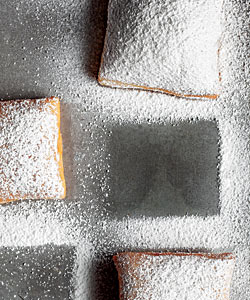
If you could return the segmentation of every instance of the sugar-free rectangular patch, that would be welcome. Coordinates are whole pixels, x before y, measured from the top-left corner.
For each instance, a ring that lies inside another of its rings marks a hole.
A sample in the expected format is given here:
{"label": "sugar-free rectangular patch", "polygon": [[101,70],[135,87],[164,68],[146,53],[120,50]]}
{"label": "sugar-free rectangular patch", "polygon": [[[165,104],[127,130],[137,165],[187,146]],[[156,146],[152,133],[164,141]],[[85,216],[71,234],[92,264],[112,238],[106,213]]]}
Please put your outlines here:
{"label": "sugar-free rectangular patch", "polygon": [[110,174],[109,183],[110,191],[108,200],[110,205],[109,210],[111,214],[120,217],[128,216],[132,217],[147,216],[153,217],[160,216],[175,216],[194,215],[203,216],[219,214],[219,182],[218,177],[219,135],[216,121],[200,120],[196,122],[181,121],[175,124],[168,123],[164,124],[124,124],[113,126],[107,145],[110,158]]}

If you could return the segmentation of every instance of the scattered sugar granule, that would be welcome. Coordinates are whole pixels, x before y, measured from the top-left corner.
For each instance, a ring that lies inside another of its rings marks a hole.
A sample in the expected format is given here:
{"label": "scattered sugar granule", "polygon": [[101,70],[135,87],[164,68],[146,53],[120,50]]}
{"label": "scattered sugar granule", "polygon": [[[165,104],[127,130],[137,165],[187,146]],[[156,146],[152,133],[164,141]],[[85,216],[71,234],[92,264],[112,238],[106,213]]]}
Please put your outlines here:
{"label": "scattered sugar granule", "polygon": [[58,97],[35,100],[22,100],[0,101],[0,202],[5,202],[22,199],[43,199],[64,198],[66,193],[62,157],[62,142],[60,130],[60,102]]}
{"label": "scattered sugar granule", "polygon": [[230,285],[235,259],[231,254],[198,254],[178,253],[136,253],[128,252],[119,254],[113,258],[115,262],[118,271],[120,290],[120,299],[123,300],[209,300],[229,300]]}
{"label": "scattered sugar granule", "polygon": [[108,21],[105,41],[98,81],[102,85],[115,87],[144,89],[168,93],[178,96],[195,97],[217,98],[220,87],[220,74],[218,66],[218,61],[222,32],[222,0],[189,0],[185,1],[179,0],[169,0],[165,1],[159,0],[110,0],[108,11]]}

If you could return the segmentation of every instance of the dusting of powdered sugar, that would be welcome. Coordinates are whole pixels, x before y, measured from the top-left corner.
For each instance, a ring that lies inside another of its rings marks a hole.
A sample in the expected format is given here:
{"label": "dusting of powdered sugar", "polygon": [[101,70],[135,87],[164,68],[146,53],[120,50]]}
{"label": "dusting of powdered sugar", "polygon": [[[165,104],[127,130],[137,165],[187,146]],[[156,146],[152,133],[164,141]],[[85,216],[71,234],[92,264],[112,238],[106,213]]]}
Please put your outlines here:
{"label": "dusting of powdered sugar", "polygon": [[58,97],[53,99],[26,100],[6,101],[2,102],[0,107],[1,111],[0,124],[0,158],[1,162],[0,183],[0,196],[2,201],[9,200],[27,199],[60,198],[64,196],[64,189],[62,179],[60,175],[59,164],[61,163],[58,151],[58,147],[60,131],[59,126],[59,116],[56,110],[56,106],[59,101]]}
{"label": "dusting of powdered sugar", "polygon": [[109,3],[107,31],[99,80],[101,84],[119,87],[129,87],[138,86],[155,89],[167,90],[177,94],[196,95],[219,95],[219,80],[218,57],[222,34],[222,13],[220,0],[184,1],[163,1],[159,0],[143,1],[136,1],[132,0],[126,1],[113,0]]}
{"label": "dusting of powdered sugar", "polygon": [[[7,247],[15,249],[29,247],[31,252],[48,248],[47,244],[54,245],[51,251],[44,250],[50,258],[51,252],[73,258],[74,264],[70,291],[73,287],[72,299],[83,300],[115,300],[119,299],[117,274],[111,257],[121,251],[201,251],[205,252],[232,251],[237,257],[231,288],[231,300],[246,300],[250,298],[250,267],[249,234],[250,230],[249,183],[249,65],[248,60],[249,38],[249,0],[224,0],[223,11],[225,27],[220,55],[221,83],[222,89],[219,99],[215,101],[191,101],[162,94],[143,91],[104,88],[97,84],[97,77],[106,29],[108,0],[18,0],[8,1],[0,0],[2,15],[0,19],[1,29],[0,37],[1,47],[0,99],[24,99],[57,95],[61,97],[61,125],[63,141],[65,174],[68,194],[65,200],[19,201],[0,206],[0,241],[1,251]],[[118,220],[110,213],[109,178],[111,169],[107,165],[112,162],[112,149],[105,147],[117,126],[123,132],[123,127],[147,125],[161,126],[189,121],[191,125],[205,120],[214,122],[218,128],[219,144],[218,171],[219,183],[219,212],[213,216],[175,216],[124,218]],[[11,253],[1,257],[1,265],[10,272],[6,284],[20,280],[11,275],[15,261]],[[49,275],[45,281],[55,276],[55,272],[49,273],[49,266],[44,262],[44,271]],[[39,298],[48,298],[52,293],[48,291]],[[60,293],[53,293],[55,299],[61,300]],[[76,255],[66,254],[68,248],[73,250]],[[29,299],[29,294],[18,294],[25,299]],[[30,253],[24,251],[24,257],[28,259]],[[34,272],[31,265],[28,272]],[[17,253],[22,262],[22,255]]]}
{"label": "dusting of powdered sugar", "polygon": [[202,256],[192,255],[154,255],[138,253],[124,253],[117,256],[115,260],[120,278],[119,280],[121,289],[120,294],[122,300],[127,300],[131,299],[138,300],[161,300],[165,299],[180,300],[190,299],[199,300],[211,300],[215,299],[222,300],[229,299],[230,283],[234,265],[234,259],[230,258],[218,259],[213,259]]}

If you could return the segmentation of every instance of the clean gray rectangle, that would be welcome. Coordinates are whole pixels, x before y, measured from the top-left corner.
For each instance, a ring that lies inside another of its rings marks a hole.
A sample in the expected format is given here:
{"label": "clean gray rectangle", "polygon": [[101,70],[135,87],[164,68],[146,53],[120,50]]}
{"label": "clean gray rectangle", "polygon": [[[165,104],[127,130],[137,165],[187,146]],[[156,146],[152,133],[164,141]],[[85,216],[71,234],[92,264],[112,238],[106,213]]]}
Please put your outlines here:
{"label": "clean gray rectangle", "polygon": [[108,146],[108,152],[110,156],[110,178],[109,185],[111,190],[109,199],[110,205],[110,214],[120,217],[127,216],[133,217],[142,216],[166,216],[173,215],[178,216],[191,215],[205,216],[219,214],[218,170],[219,138],[216,122],[201,120],[197,122],[180,122],[176,124],[143,124],[119,125],[113,128]]}
{"label": "clean gray rectangle", "polygon": [[0,299],[3,300],[15,299],[19,300],[50,299],[66,300],[71,299],[72,291],[72,274],[74,266],[74,248],[67,246],[60,246],[46,245],[48,246],[30,247],[20,247],[12,248],[6,247],[0,249]]}

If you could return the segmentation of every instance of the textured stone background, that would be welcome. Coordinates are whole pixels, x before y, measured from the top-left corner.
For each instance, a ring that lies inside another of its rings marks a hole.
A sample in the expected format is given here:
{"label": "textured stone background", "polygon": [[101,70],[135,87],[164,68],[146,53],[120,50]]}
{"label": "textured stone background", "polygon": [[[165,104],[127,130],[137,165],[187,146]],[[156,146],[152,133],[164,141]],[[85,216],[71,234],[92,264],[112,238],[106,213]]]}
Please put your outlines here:
{"label": "textured stone background", "polygon": [[[104,40],[108,0],[103,0],[0,0],[0,99],[36,98],[54,95],[62,97],[62,124],[65,170],[68,191],[66,200],[54,201],[24,201],[0,206],[0,299],[87,299],[95,300],[118,299],[116,272],[111,260],[112,255],[118,251],[129,250],[233,251],[238,257],[233,280],[231,300],[250,299],[250,272],[249,233],[250,228],[249,185],[249,44],[249,1],[226,0],[224,8],[225,20],[224,46],[221,51],[223,93],[217,101],[191,101],[151,92],[122,90],[100,87],[96,80]],[[166,192],[169,196],[164,202]]]}

